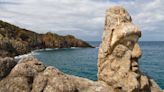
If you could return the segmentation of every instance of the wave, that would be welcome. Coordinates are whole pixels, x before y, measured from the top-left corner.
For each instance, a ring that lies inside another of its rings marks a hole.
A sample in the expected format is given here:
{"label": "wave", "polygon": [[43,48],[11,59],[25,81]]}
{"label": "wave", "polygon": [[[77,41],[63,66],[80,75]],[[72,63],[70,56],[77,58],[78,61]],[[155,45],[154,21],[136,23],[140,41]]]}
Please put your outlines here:
{"label": "wave", "polygon": [[40,53],[35,52],[37,51],[33,51],[31,52],[26,54],[15,56],[14,59],[19,60],[22,58],[25,58],[26,57],[38,55]]}
{"label": "wave", "polygon": [[48,48],[35,50],[35,52],[45,51],[49,51],[62,49],[79,49],[81,47],[71,47],[69,48]]}
{"label": "wave", "polygon": [[54,50],[54,48],[46,48],[45,50],[47,51]]}
{"label": "wave", "polygon": [[[29,53],[21,55],[15,56],[14,59],[19,60],[22,58],[28,57],[31,56],[39,55],[41,53],[39,52],[45,51],[49,51],[61,49],[80,49],[80,47],[73,47],[69,48],[51,48],[39,49],[32,51]],[[95,47],[98,48],[100,47]]]}

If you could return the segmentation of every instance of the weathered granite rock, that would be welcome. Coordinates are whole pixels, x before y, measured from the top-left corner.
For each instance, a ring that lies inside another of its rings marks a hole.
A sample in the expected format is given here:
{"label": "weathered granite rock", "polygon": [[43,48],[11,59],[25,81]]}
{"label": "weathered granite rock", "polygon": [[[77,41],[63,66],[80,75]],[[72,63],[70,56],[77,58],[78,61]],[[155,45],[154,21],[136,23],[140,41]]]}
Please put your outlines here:
{"label": "weathered granite rock", "polygon": [[108,84],[108,85],[113,87],[114,90],[120,90],[117,92],[161,92],[161,90],[154,81],[153,83],[152,80],[145,75],[139,70],[138,60],[141,56],[141,51],[138,42],[139,37],[141,37],[141,32],[132,22],[131,16],[128,13],[124,8],[117,6],[111,8],[107,10],[106,14],[105,27],[103,35],[102,42],[99,49],[98,62],[98,79],[99,81],[103,81]]}
{"label": "weathered granite rock", "polygon": [[0,92],[31,92],[33,80],[35,76],[36,76],[38,72],[42,72],[45,68],[45,65],[44,65],[36,59],[32,57],[29,57],[25,59],[21,59],[18,63],[18,64],[14,66],[14,67],[11,71],[9,75],[1,80],[0,83]]}
{"label": "weathered granite rock", "polygon": [[20,60],[19,61],[17,65],[16,64],[12,70],[11,70],[10,74],[1,80],[0,81],[0,92],[107,92],[110,90],[112,90],[112,88],[107,85],[106,84],[106,83],[101,81],[97,82],[92,81],[84,78],[74,76],[65,74],[61,72],[57,69],[53,67],[49,66],[47,67],[35,58],[33,57],[27,57]]}
{"label": "weathered granite rock", "polygon": [[57,69],[52,67],[47,67],[44,72],[41,73],[36,76],[33,83],[33,87],[32,92],[42,92],[44,89],[44,92],[108,92],[106,91],[110,90],[108,86],[103,82],[94,82],[90,80],[83,78],[78,77],[70,75],[68,75],[64,74]]}

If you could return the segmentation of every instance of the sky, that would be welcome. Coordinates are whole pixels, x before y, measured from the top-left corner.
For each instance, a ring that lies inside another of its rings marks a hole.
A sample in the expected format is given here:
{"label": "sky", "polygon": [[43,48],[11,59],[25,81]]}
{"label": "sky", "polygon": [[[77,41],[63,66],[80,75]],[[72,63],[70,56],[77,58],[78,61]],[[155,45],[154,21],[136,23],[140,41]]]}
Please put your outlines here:
{"label": "sky", "polygon": [[28,29],[34,31],[38,33],[42,33],[51,32],[56,33],[61,35],[65,35],[69,34],[73,35],[78,38],[88,41],[100,41],[102,37],[101,38],[102,34],[104,28],[105,14],[106,9],[116,5],[123,6],[129,12],[132,17],[134,25],[135,24],[139,27],[142,32],[142,36],[140,40],[143,41],[164,41],[164,0],[0,0],[0,20],[2,20],[16,25],[20,27]]}

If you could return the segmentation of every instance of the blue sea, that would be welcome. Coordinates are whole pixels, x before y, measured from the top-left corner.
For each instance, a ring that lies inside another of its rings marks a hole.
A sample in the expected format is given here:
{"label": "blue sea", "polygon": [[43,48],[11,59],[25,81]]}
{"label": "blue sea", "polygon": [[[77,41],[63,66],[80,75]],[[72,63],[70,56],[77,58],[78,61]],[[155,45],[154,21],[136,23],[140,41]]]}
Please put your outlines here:
{"label": "blue sea", "polygon": [[[65,73],[83,77],[88,78],[92,80],[97,80],[97,67],[98,47],[100,43],[95,41],[96,42],[91,41],[93,42],[88,42],[97,48],[78,48],[60,49],[49,49],[41,51],[36,51],[35,54],[36,57],[47,65],[53,66],[57,68],[61,71]],[[140,46],[142,50],[142,57],[139,62],[141,71],[143,72],[155,80],[160,86],[160,87],[164,89],[164,42],[160,41],[162,42],[144,41],[146,42],[140,42]]]}

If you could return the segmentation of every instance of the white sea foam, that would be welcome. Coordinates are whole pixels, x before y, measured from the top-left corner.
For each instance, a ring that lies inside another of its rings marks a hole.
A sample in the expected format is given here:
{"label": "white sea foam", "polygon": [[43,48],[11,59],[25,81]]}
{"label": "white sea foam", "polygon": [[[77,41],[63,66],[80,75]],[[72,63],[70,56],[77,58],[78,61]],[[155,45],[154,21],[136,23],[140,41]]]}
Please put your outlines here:
{"label": "white sea foam", "polygon": [[44,50],[48,51],[57,49],[59,48],[47,48]]}
{"label": "white sea foam", "polygon": [[20,55],[19,56],[15,56],[14,59],[19,60],[22,58],[27,57],[33,55],[30,53],[26,54]]}
{"label": "white sea foam", "polygon": [[44,49],[36,49],[38,50],[34,50],[33,52],[42,51],[46,50]]}
{"label": "white sea foam", "polygon": [[71,47],[71,49],[81,49],[83,47]]}
{"label": "white sea foam", "polygon": [[[21,55],[15,56],[14,59],[20,60],[22,58],[29,57],[30,56],[34,56],[39,54],[39,52],[44,51],[56,50],[61,49],[59,48],[48,48],[44,49],[41,49],[35,50],[29,53]],[[71,47],[71,49],[78,49],[80,47]],[[62,49],[68,49],[70,48],[60,48]]]}
{"label": "white sea foam", "polygon": [[35,52],[36,55],[37,52],[46,51],[56,50],[60,48],[47,48],[43,49],[39,49],[32,51]]}
{"label": "white sea foam", "polygon": [[31,52],[26,54],[15,56],[14,59],[19,60],[22,58],[25,58],[26,57],[38,55],[40,53],[35,52],[37,51],[33,51]]}

